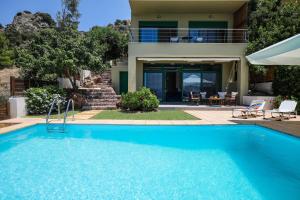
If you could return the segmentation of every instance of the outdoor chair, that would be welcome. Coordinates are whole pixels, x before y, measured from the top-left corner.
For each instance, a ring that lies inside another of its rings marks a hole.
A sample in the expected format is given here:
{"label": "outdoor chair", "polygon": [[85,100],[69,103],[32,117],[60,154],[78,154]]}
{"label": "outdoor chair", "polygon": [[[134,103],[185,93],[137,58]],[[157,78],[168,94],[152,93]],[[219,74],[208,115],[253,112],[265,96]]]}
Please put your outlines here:
{"label": "outdoor chair", "polygon": [[193,102],[197,104],[198,105],[200,100],[200,96],[191,91],[190,94],[190,102]]}
{"label": "outdoor chair", "polygon": [[201,103],[206,104],[207,104],[208,99],[207,96],[207,92],[200,92],[201,102]]}
{"label": "outdoor chair", "polygon": [[[233,109],[232,112],[232,116],[233,118],[240,117],[240,116],[246,119],[250,116],[252,116],[257,117],[260,112],[263,116],[264,114],[264,107],[266,103],[266,101],[262,100],[253,100],[250,105],[250,106],[244,109]],[[235,112],[239,112],[241,114],[236,116],[234,116]]]}
{"label": "outdoor chair", "polygon": [[225,103],[229,105],[237,105],[237,100],[238,92],[231,92],[231,94],[225,97]]}
{"label": "outdoor chair", "polygon": [[221,100],[220,101],[221,104],[224,104],[226,94],[228,93],[226,92],[218,92],[218,95]]}
{"label": "outdoor chair", "polygon": [[[285,119],[283,118],[290,119],[292,115],[295,119],[297,116],[297,112],[296,108],[297,106],[297,102],[292,100],[284,100],[280,105],[278,109],[276,109],[264,111],[264,118],[265,120],[265,116],[266,112],[270,112],[271,113],[271,117],[274,118],[273,114],[279,114],[280,120]],[[285,114],[287,115],[285,118]]]}
{"label": "outdoor chair", "polygon": [[170,42],[173,43],[178,43],[179,41],[179,37],[170,37]]}

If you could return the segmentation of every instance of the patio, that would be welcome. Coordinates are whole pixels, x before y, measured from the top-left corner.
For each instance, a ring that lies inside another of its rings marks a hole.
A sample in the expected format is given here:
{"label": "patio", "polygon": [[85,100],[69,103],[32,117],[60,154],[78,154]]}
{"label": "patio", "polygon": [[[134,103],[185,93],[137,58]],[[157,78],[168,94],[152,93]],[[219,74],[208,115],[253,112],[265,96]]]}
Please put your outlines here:
{"label": "patio", "polygon": [[[267,120],[264,120],[262,117],[245,119],[239,118],[232,118],[232,114],[231,110],[191,110],[183,110],[187,113],[199,118],[199,120],[109,120],[111,119],[103,120],[96,120],[88,119],[93,115],[102,111],[97,111],[91,112],[87,115],[78,113],[75,117],[75,121],[70,120],[66,123],[73,124],[125,124],[148,125],[222,125],[226,124],[230,125],[239,124],[255,124],[260,125],[292,135],[300,137],[300,119],[299,117],[291,119],[287,121],[276,121],[267,116]],[[0,134],[6,133],[6,132],[33,125],[39,123],[45,123],[45,119],[39,118],[17,118],[1,121],[1,123],[17,123],[16,125],[8,126],[10,127],[0,128]]]}

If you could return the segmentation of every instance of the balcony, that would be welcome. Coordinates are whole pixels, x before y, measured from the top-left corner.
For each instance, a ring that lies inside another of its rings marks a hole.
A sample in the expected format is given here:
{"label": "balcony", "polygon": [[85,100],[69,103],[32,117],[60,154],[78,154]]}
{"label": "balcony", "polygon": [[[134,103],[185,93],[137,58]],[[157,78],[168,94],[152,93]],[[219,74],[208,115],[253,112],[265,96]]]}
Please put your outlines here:
{"label": "balcony", "polygon": [[130,28],[130,34],[131,42],[134,43],[247,43],[248,39],[248,34],[247,29],[214,29],[192,28]]}

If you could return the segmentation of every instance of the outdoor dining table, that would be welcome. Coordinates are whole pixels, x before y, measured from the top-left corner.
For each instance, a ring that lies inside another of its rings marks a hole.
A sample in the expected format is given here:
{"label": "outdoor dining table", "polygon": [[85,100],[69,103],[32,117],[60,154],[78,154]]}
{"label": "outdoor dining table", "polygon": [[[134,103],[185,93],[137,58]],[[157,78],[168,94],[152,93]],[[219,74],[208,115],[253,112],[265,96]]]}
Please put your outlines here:
{"label": "outdoor dining table", "polygon": [[224,103],[224,99],[217,97],[211,97],[207,100],[209,100],[209,105],[222,105]]}

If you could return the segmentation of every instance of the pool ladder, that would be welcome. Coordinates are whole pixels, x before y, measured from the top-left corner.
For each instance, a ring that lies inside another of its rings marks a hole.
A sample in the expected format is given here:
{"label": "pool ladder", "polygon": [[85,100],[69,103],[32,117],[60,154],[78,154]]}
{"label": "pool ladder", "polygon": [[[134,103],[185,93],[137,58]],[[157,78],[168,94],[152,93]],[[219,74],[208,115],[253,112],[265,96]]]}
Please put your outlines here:
{"label": "pool ladder", "polygon": [[75,118],[74,115],[74,103],[73,99],[69,99],[67,104],[66,109],[64,113],[63,123],[62,124],[54,123],[51,124],[52,121],[50,120],[53,109],[54,109],[56,105],[57,107],[58,114],[57,112],[58,117],[58,121],[62,120],[61,119],[61,105],[62,101],[59,99],[54,99],[51,105],[50,109],[46,118],[46,124],[48,133],[49,132],[65,132],[65,126],[67,122],[68,114],[71,103],[72,105],[72,120],[73,122]]}

